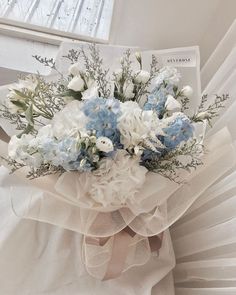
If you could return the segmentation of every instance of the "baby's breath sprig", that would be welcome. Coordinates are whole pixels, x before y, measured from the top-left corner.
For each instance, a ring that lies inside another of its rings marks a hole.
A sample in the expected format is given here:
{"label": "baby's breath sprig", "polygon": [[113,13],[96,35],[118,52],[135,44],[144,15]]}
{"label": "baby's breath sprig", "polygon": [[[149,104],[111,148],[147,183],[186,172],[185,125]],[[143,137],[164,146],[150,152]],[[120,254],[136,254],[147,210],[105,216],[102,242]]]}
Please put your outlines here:
{"label": "baby's breath sprig", "polygon": [[56,166],[49,164],[43,164],[38,168],[31,168],[26,177],[30,179],[30,180],[35,179],[40,177],[49,175],[56,174],[60,175],[64,173],[65,171],[62,167],[58,166]]}
{"label": "baby's breath sprig", "polygon": [[[157,173],[169,179],[178,183],[181,183],[181,180],[178,175],[177,171],[181,169],[186,171],[190,173],[192,169],[196,169],[198,166],[203,164],[201,158],[203,151],[203,145],[195,139],[190,140],[182,145],[176,149],[167,153],[160,157],[160,155],[153,153],[152,159],[146,163],[145,162],[145,167],[149,170],[153,172]],[[184,157],[188,158],[187,161],[183,161],[180,157]]]}
{"label": "baby's breath sprig", "polygon": [[[135,96],[135,100],[138,102],[140,101],[143,96],[149,93],[148,88],[150,86],[151,82],[156,76],[158,73],[159,69],[158,65],[158,61],[155,55],[152,55],[152,58],[150,66],[150,77],[146,83],[141,84]],[[142,64],[142,60],[140,56],[140,61]]]}
{"label": "baby's breath sprig", "polygon": [[225,107],[226,102],[229,98],[229,96],[228,94],[224,94],[221,96],[219,95],[215,95],[215,98],[213,102],[207,106],[206,106],[208,99],[208,95],[206,94],[202,96],[202,99],[197,112],[192,116],[191,120],[194,122],[201,122],[205,120],[207,120],[207,121],[210,126],[212,126],[212,120],[217,117],[218,117],[221,109]]}
{"label": "baby's breath sprig", "polygon": [[80,55],[80,52],[76,50],[72,49],[70,50],[69,50],[68,54],[63,56],[62,57],[69,60],[71,63],[72,64],[77,63]]}
{"label": "baby's breath sprig", "polygon": [[81,56],[82,56],[87,74],[93,79],[95,80],[98,86],[98,90],[101,96],[107,99],[110,95],[110,85],[107,77],[109,70],[103,68],[103,60],[100,56],[100,54],[99,49],[95,46],[97,45],[93,44],[89,46],[89,48],[90,56],[88,57],[83,47],[81,47],[80,52]]}

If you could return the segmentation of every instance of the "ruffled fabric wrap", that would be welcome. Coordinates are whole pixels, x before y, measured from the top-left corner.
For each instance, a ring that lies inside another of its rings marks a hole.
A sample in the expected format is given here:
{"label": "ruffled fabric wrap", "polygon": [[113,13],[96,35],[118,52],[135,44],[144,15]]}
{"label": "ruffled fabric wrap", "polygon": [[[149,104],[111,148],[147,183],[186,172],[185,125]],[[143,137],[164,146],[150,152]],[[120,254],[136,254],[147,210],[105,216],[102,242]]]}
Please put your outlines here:
{"label": "ruffled fabric wrap", "polygon": [[86,195],[85,187],[90,188],[90,174],[81,174],[70,172],[65,173],[61,176],[51,175],[28,181],[25,176],[27,172],[24,168],[19,170],[14,174],[19,178],[19,183],[11,186],[11,174],[3,179],[2,186],[11,187],[11,195],[12,207],[16,215],[26,218],[48,223],[83,234],[82,255],[87,271],[93,276],[99,279],[110,279],[118,276],[123,272],[134,266],[145,264],[152,255],[158,255],[161,260],[166,250],[174,262],[174,256],[172,246],[168,231],[169,226],[179,219],[199,196],[218,179],[234,166],[236,161],[235,148],[231,142],[231,138],[227,128],[223,128],[205,141],[206,154],[202,157],[204,164],[193,172],[184,176],[186,180],[183,184],[179,185],[157,174],[148,172],[143,185],[135,194],[132,199],[127,198],[126,204],[121,207],[109,205],[105,207],[98,203],[90,202]]}

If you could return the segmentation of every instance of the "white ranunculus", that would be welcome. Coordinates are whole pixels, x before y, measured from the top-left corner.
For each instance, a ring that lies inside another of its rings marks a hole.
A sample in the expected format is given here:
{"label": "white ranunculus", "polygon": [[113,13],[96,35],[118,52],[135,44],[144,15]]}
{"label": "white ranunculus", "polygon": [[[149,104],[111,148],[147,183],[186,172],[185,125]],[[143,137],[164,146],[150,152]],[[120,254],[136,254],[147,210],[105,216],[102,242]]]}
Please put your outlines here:
{"label": "white ranunculus", "polygon": [[165,105],[165,108],[169,111],[180,111],[181,109],[181,103],[176,100],[172,95],[168,95],[167,98]]}
{"label": "white ranunculus", "polygon": [[98,137],[96,141],[96,147],[101,151],[107,153],[112,152],[114,149],[113,143],[112,142],[109,138],[105,137]]}
{"label": "white ranunculus", "polygon": [[181,91],[181,93],[183,96],[190,97],[193,95],[193,91],[192,87],[187,85],[188,86],[184,86]]}
{"label": "white ranunculus", "polygon": [[80,70],[79,63],[74,63],[76,64],[72,64],[69,68],[68,71],[70,72],[68,73],[74,76],[79,76],[80,74]]}
{"label": "white ranunculus", "polygon": [[135,73],[134,80],[136,83],[140,83],[144,84],[147,83],[150,78],[150,73],[148,71],[140,70],[141,71],[136,71]]}
{"label": "white ranunculus", "polygon": [[126,99],[130,99],[134,97],[135,94],[133,92],[134,88],[134,84],[131,82],[125,82],[123,88],[123,93]]}
{"label": "white ranunculus", "polygon": [[85,84],[83,80],[80,75],[78,76],[73,77],[71,81],[69,83],[67,87],[69,87],[67,88],[77,92],[78,91],[83,91],[84,89]]}

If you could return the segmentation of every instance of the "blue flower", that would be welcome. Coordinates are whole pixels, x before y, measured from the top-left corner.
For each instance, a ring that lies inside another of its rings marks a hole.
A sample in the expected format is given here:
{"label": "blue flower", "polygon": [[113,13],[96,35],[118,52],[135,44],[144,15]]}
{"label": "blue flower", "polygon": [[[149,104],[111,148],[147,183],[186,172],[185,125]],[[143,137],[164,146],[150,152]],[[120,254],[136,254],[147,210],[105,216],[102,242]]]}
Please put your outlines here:
{"label": "blue flower", "polygon": [[69,170],[76,170],[80,172],[88,172],[94,169],[95,167],[93,162],[89,154],[86,150],[82,149],[81,149],[78,155],[76,160],[75,161],[71,161],[65,164],[64,169]]}
{"label": "blue flower", "polygon": [[105,136],[112,140],[114,146],[117,148],[120,146],[120,134],[117,128],[117,120],[120,113],[120,103],[117,99],[113,98],[108,99],[100,98],[95,98],[85,102],[83,110],[85,114],[89,119],[85,129],[95,131],[97,137]]}
{"label": "blue flower", "polygon": [[106,109],[106,100],[103,98],[98,97],[96,98],[90,99],[85,102],[82,110],[84,111],[84,114],[90,118],[94,118],[100,113]]}
{"label": "blue flower", "polygon": [[144,105],[144,110],[151,110],[156,111],[159,117],[162,116],[165,109],[165,105],[167,98],[168,95],[170,95],[174,96],[174,86],[169,84],[165,87],[164,85],[159,86],[161,87],[156,87],[149,95],[147,101]]}
{"label": "blue flower", "polygon": [[187,117],[182,116],[178,116],[175,120],[170,123],[169,126],[163,129],[166,135],[162,137],[161,141],[162,141],[165,146],[169,149],[175,149],[181,142],[186,141],[193,136],[193,126]]}
{"label": "blue flower", "polygon": [[107,109],[112,111],[114,114],[118,114],[120,111],[120,101],[114,98],[110,98],[106,100],[106,105]]}

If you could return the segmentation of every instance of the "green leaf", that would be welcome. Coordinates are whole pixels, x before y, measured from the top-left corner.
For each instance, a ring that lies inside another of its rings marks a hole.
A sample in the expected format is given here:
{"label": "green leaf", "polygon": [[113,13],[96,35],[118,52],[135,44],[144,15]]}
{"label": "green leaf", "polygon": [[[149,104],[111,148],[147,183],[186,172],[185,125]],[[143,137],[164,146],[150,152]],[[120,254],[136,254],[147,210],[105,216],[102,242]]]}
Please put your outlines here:
{"label": "green leaf", "polygon": [[81,92],[77,92],[69,89],[68,90],[59,94],[58,96],[64,97],[68,96],[72,97],[77,100],[81,101],[82,99],[82,94]]}
{"label": "green leaf", "polygon": [[30,124],[28,124],[24,130],[19,134],[18,133],[17,138],[22,138],[20,137],[24,134],[28,134],[33,130],[33,126]]}
{"label": "green leaf", "polygon": [[30,126],[34,126],[33,113],[33,105],[31,104],[27,109],[25,112],[25,117],[28,122],[28,123]]}
{"label": "green leaf", "polygon": [[27,106],[24,102],[17,100],[11,100],[11,102],[19,108],[23,109],[25,112],[27,110]]}
{"label": "green leaf", "polygon": [[21,91],[14,89],[13,89],[16,94],[21,97],[25,99],[27,98],[28,100],[28,96],[21,92]]}

